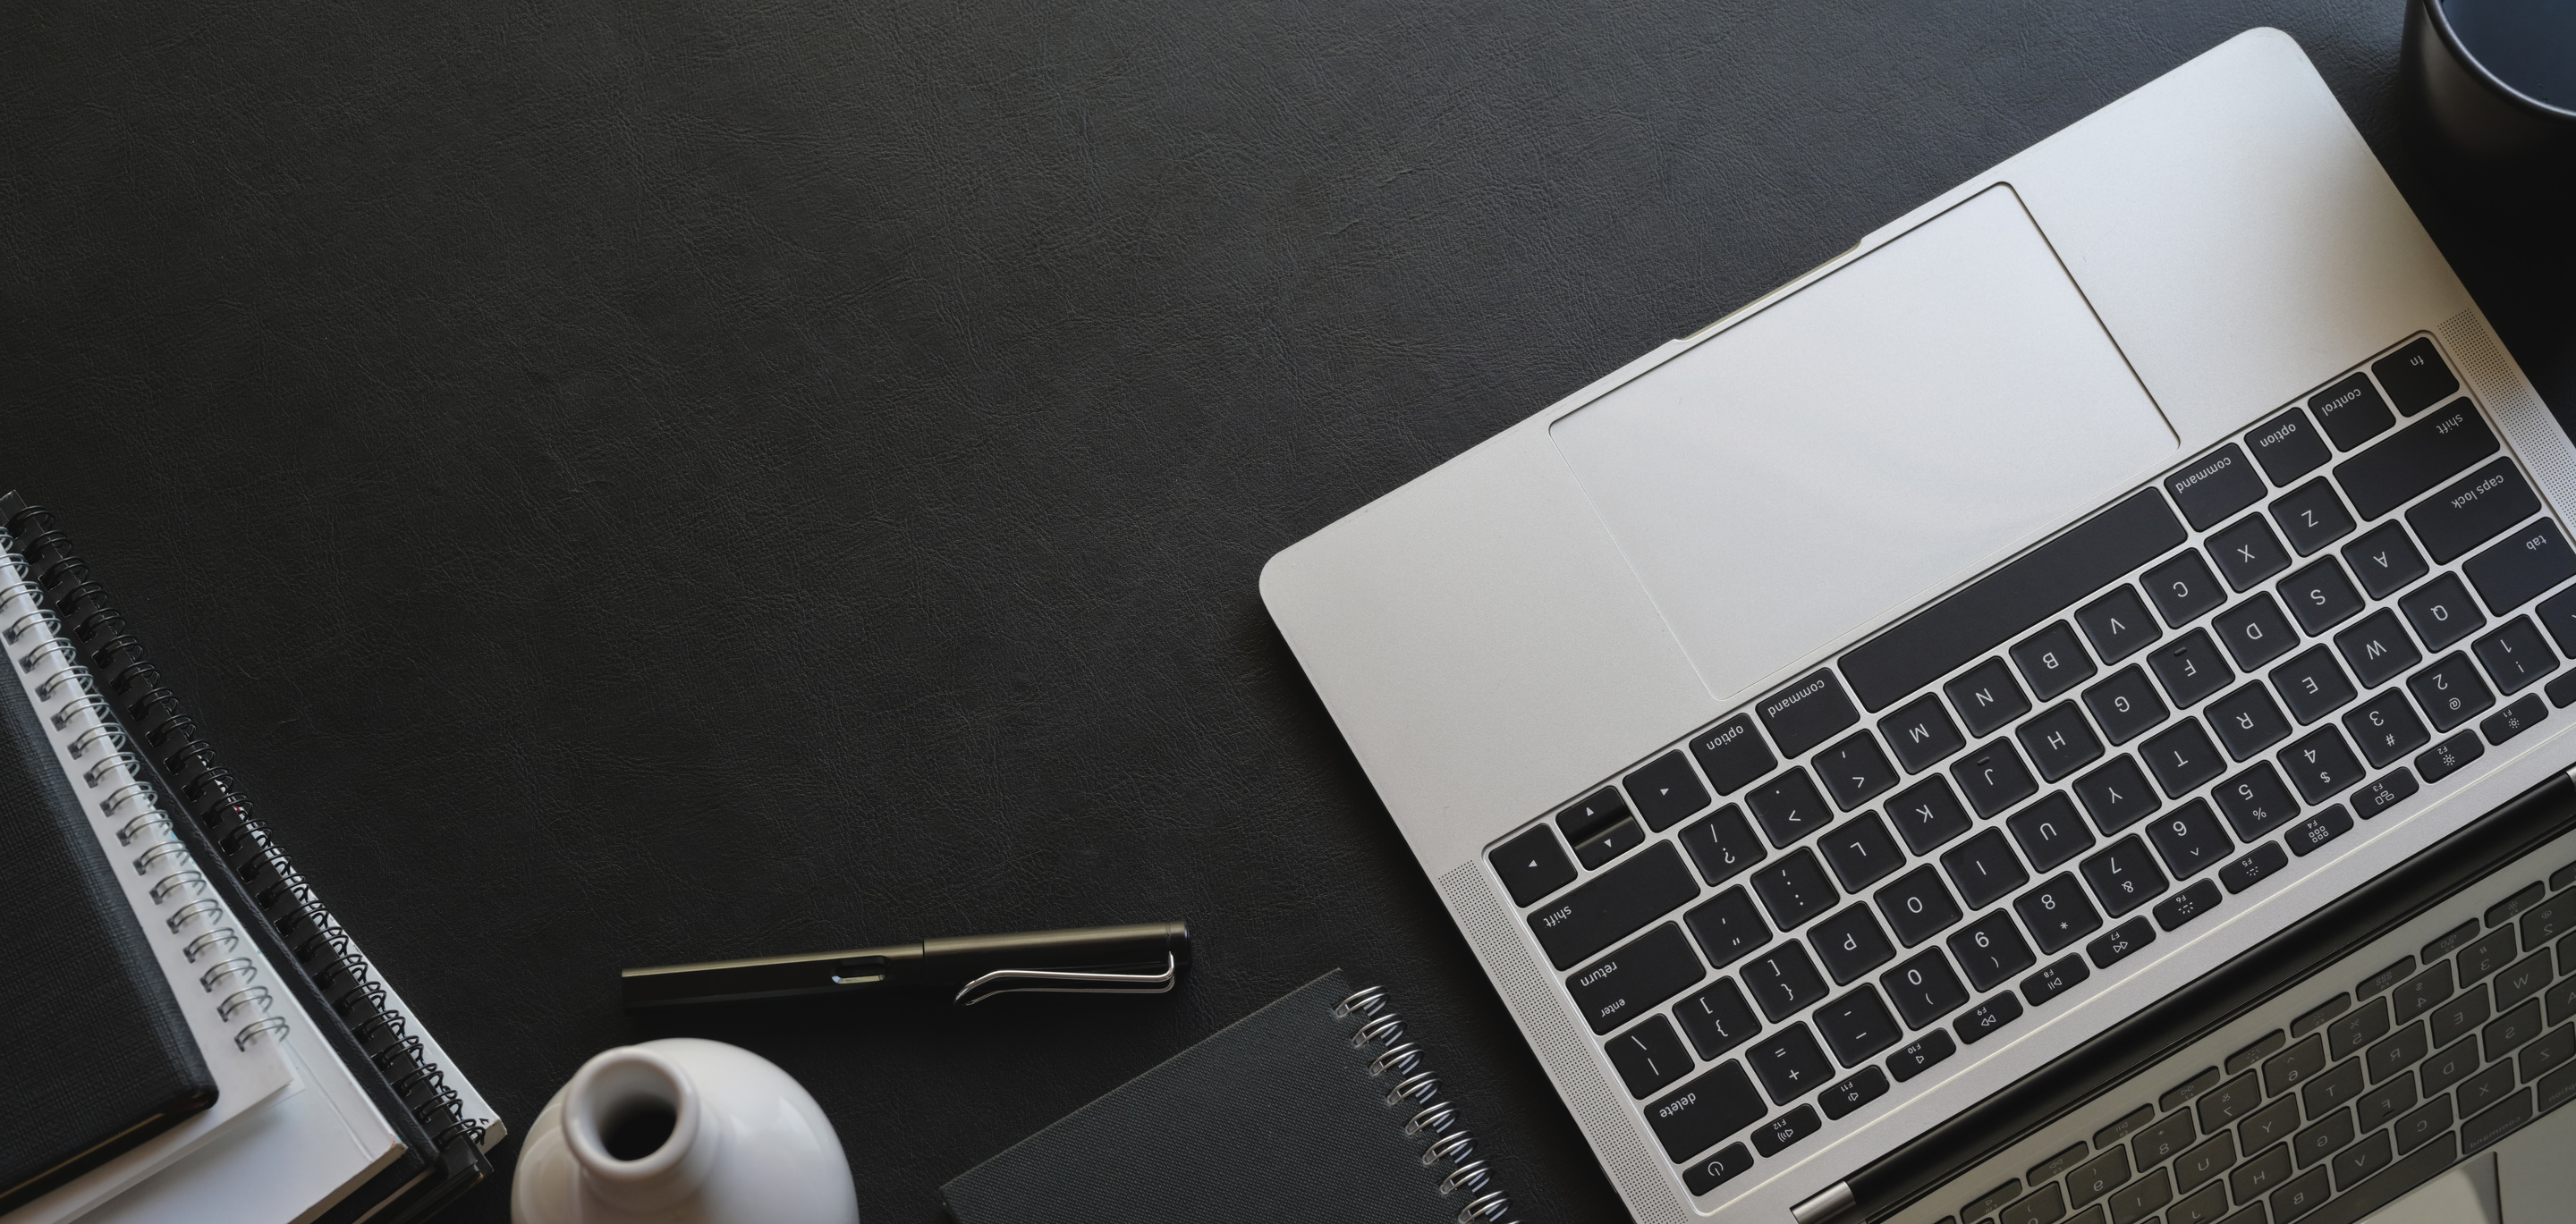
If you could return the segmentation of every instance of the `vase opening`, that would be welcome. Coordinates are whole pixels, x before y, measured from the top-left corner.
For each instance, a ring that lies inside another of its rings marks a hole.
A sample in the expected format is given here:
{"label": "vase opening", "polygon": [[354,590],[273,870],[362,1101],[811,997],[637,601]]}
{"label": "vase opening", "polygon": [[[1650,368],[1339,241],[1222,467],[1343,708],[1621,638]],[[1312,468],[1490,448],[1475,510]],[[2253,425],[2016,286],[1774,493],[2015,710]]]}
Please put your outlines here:
{"label": "vase opening", "polygon": [[612,1111],[601,1128],[601,1146],[613,1157],[622,1161],[642,1160],[658,1151],[669,1138],[677,1122],[677,1109],[671,1104],[656,1100],[639,1099],[626,1102]]}

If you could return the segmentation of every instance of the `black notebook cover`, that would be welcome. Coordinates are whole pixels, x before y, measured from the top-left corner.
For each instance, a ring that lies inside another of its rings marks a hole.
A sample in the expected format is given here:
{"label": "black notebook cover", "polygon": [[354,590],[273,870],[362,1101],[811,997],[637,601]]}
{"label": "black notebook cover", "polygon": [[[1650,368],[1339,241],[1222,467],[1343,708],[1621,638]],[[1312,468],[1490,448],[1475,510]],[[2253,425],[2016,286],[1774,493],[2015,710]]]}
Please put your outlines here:
{"label": "black notebook cover", "polygon": [[0,1009],[0,1213],[31,1201],[212,1105],[218,1091],[164,974],[24,694],[10,683],[0,698],[0,826],[8,829],[8,851],[0,854],[0,928],[9,931],[13,948],[9,1005]]}
{"label": "black notebook cover", "polygon": [[[1443,1191],[1462,1170],[1456,1160],[1423,1156],[1445,1134],[1459,1134],[1453,1116],[1437,1129],[1407,1135],[1407,1122],[1442,1108],[1425,1094],[1390,1104],[1389,1093],[1421,1070],[1417,1061],[1373,1073],[1381,1057],[1404,1055],[1402,1032],[1354,1042],[1370,1013],[1334,1014],[1352,987],[1338,969],[1211,1037],[946,1184],[943,1195],[959,1224],[1063,1224],[1116,1221],[1132,1224],[1344,1220],[1388,1224],[1455,1224],[1465,1206],[1492,1193],[1471,1154],[1448,1148],[1467,1162],[1461,1186]],[[1503,1204],[1489,1198],[1479,1218],[1503,1219]]]}

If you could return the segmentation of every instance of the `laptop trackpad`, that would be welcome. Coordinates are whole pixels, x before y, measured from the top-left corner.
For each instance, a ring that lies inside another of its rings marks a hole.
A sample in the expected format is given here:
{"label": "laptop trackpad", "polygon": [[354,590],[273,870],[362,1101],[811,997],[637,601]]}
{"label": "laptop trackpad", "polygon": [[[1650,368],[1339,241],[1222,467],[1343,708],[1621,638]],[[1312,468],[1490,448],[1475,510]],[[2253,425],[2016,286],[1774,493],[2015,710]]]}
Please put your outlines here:
{"label": "laptop trackpad", "polygon": [[1990,189],[1554,423],[1554,441],[1714,695],[1724,699],[1871,619],[1930,597],[2171,460],[2179,443],[2008,186]]}

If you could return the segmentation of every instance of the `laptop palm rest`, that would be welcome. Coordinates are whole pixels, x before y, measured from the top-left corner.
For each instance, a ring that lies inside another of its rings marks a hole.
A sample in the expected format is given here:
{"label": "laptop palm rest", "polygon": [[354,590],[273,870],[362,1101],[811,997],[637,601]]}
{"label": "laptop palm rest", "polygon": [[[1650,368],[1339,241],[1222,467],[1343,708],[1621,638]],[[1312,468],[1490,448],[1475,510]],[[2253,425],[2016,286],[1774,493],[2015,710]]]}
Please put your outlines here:
{"label": "laptop palm rest", "polygon": [[2009,186],[1997,185],[1554,423],[1554,442],[1713,695],[1724,699],[1880,616],[1928,598],[2173,459],[2179,442]]}

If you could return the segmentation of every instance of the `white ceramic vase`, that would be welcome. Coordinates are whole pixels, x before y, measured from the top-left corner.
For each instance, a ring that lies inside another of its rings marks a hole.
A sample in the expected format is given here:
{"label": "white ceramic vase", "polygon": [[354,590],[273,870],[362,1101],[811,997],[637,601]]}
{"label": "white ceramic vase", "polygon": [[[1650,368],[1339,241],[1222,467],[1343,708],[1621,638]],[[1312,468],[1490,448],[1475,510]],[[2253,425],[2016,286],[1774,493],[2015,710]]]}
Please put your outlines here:
{"label": "white ceramic vase", "polygon": [[846,1159],[834,1130],[810,1094],[775,1064],[733,1045],[693,1038],[668,1038],[605,1051],[591,1058],[541,1111],[525,1137],[512,1187],[512,1220],[524,1224],[857,1224],[859,1215]]}

